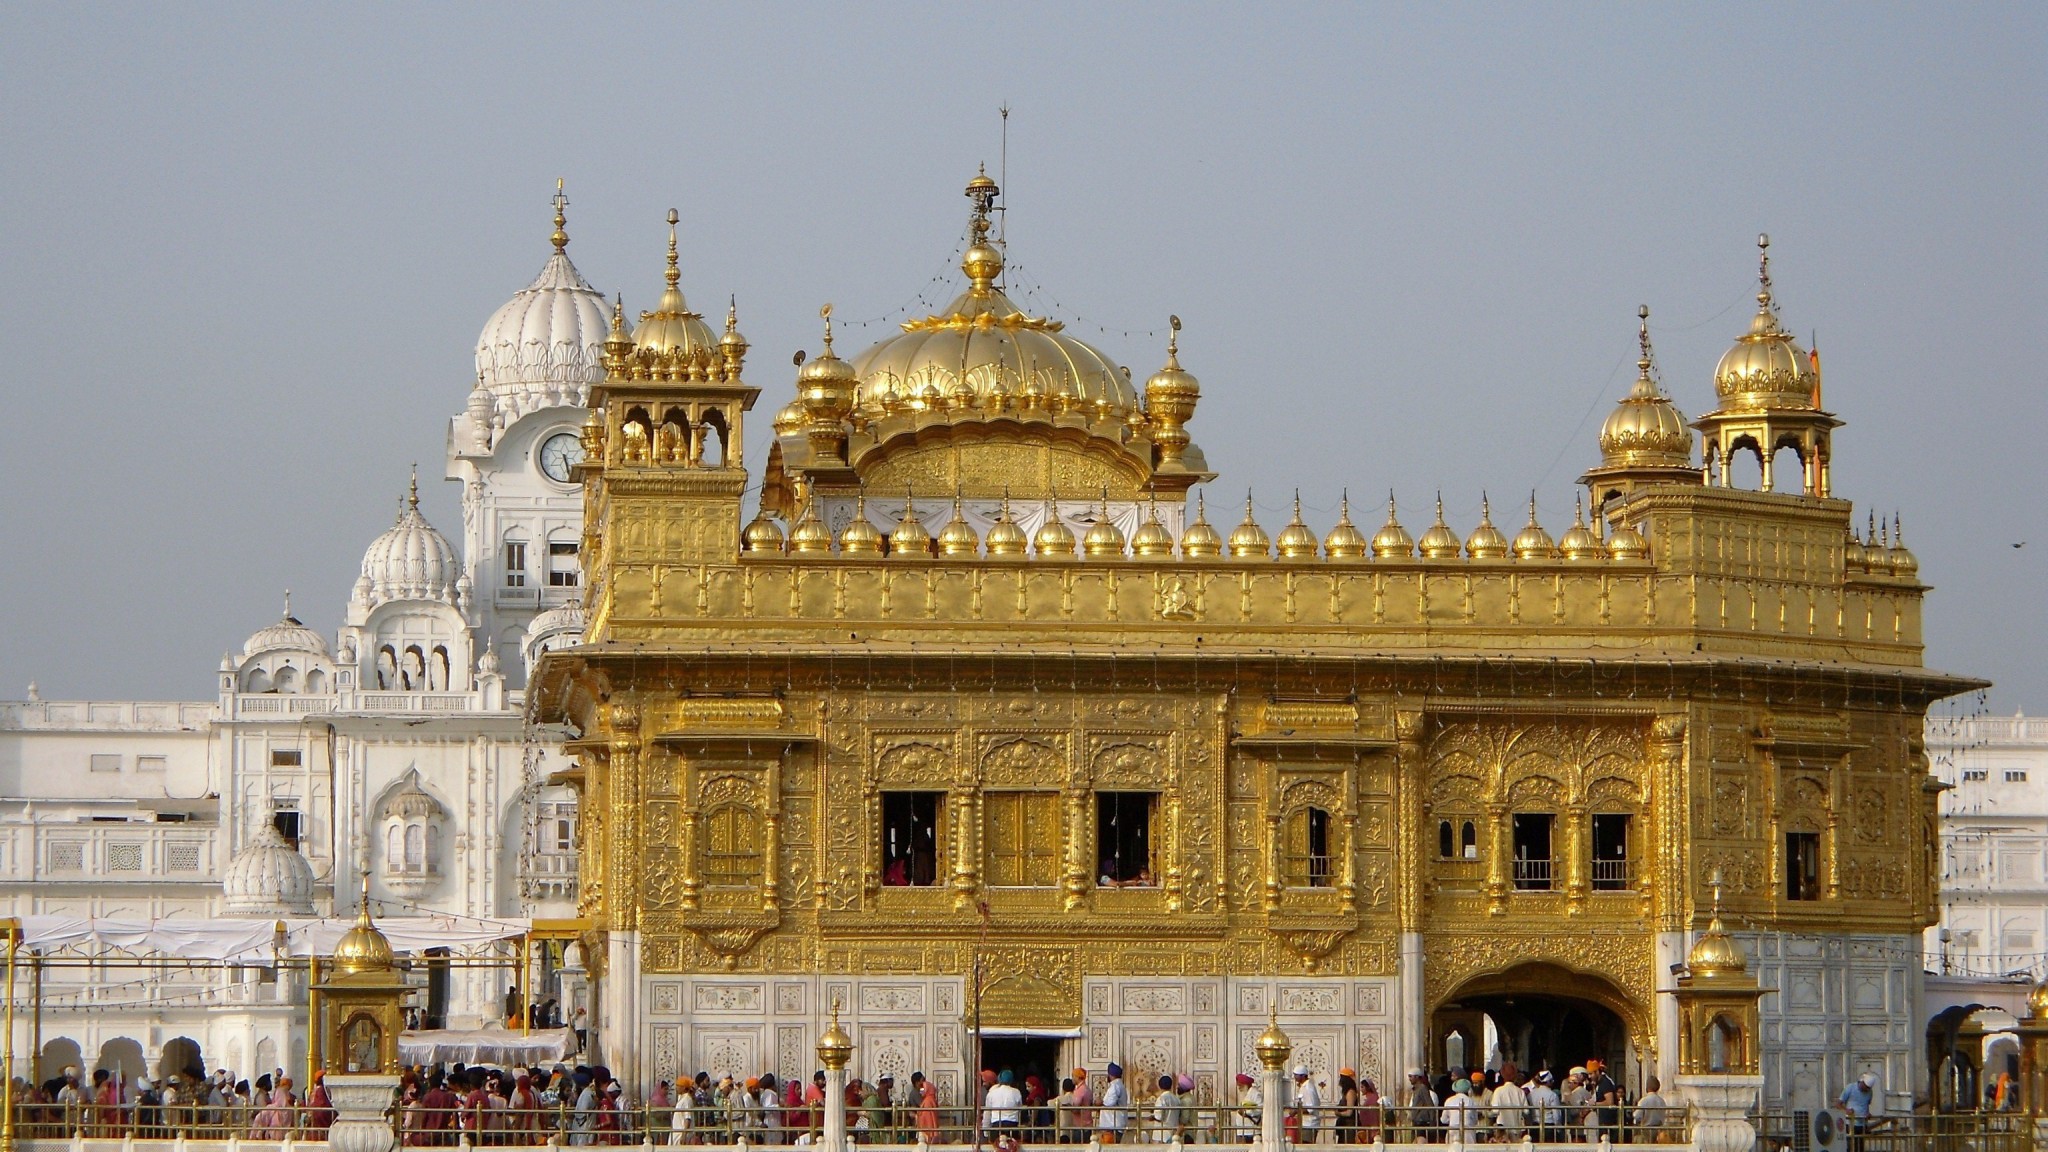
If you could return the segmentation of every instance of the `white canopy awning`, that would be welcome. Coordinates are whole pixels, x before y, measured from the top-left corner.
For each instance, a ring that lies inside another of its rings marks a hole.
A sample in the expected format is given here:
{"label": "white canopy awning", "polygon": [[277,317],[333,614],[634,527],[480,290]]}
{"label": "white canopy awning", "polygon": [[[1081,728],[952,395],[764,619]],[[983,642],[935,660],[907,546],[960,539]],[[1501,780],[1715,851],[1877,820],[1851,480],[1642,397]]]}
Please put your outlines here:
{"label": "white canopy awning", "polygon": [[[44,915],[21,917],[24,947],[43,954],[67,948],[117,949],[182,959],[261,963],[275,956],[277,920],[244,918],[194,919],[114,919]],[[416,954],[432,948],[462,949],[517,938],[530,930],[530,920],[426,915],[378,919],[375,924],[399,954]],[[295,957],[331,955],[337,941],[354,924],[351,918],[286,918],[285,953]]]}
{"label": "white canopy awning", "polygon": [[407,1031],[399,1036],[400,1059],[403,1064],[425,1066],[444,1063],[522,1067],[563,1060],[576,1050],[573,1034],[565,1029],[535,1031],[530,1034],[499,1028],[467,1031],[441,1030]]}

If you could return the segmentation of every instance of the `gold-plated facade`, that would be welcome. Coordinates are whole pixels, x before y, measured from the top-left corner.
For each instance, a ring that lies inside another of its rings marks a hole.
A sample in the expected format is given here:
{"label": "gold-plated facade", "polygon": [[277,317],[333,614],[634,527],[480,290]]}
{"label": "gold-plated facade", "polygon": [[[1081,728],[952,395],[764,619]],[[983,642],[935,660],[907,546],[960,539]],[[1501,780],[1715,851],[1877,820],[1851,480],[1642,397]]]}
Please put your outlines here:
{"label": "gold-plated facade", "polygon": [[[1749,933],[1912,939],[1934,917],[1933,798],[1919,737],[1927,703],[1975,684],[1923,668],[1918,571],[1882,545],[1851,564],[1851,506],[1834,498],[1703,485],[1684,427],[1651,379],[1647,339],[1629,418],[1603,431],[1592,524],[1575,522],[1562,552],[1533,519],[1510,546],[1486,517],[1468,552],[1438,513],[1418,556],[1393,512],[1368,546],[1346,515],[1323,547],[1297,513],[1275,550],[1249,510],[1226,546],[1199,510],[1174,555],[1146,508],[1209,475],[1187,434],[1199,393],[1174,344],[1143,392],[1000,295],[1002,252],[987,236],[993,186],[978,183],[962,299],[839,367],[799,373],[799,408],[778,418],[763,504],[810,534],[822,501],[842,498],[866,528],[788,552],[746,524],[740,423],[758,395],[732,357],[615,342],[586,439],[587,632],[583,646],[546,655],[532,689],[537,715],[580,729],[582,899],[597,976],[682,1013],[690,981],[746,980],[815,1014],[803,981],[898,980],[853,1004],[855,1024],[914,1001],[959,1025],[970,980],[983,1024],[1072,1037],[1076,1054],[1231,1070],[1249,1065],[1257,1023],[1277,1009],[1313,1060],[1442,1066],[1442,1040],[1477,997],[1541,991],[1609,1011],[1642,1066],[1675,1071],[1681,1037],[1659,1032],[1669,967],[1708,923],[1707,877],[1725,881],[1725,916]],[[1774,328],[1751,359],[1721,372],[1744,419],[1779,420],[1790,400]],[[945,1030],[919,1034],[919,1059],[960,1085],[972,1050]],[[887,822],[915,810],[934,847],[912,867],[893,853]],[[1117,1023],[1173,1004],[1191,1029],[1172,1035]],[[1001,497],[1004,511],[982,543],[958,502]],[[866,512],[907,493],[906,510],[884,547]],[[1061,499],[1096,506],[1084,549],[1056,510]],[[915,501],[952,501],[953,519],[934,543]],[[1043,514],[1027,554],[1007,497]],[[1127,552],[1112,502],[1138,510],[1137,548]],[[672,417],[687,451],[648,451]],[[1834,427],[1815,406],[1788,418],[1817,434]],[[1533,869],[1528,817],[1545,828],[1543,870]],[[680,1030],[671,1047],[678,1062],[709,1050]],[[1325,1034],[1303,1030],[1318,1012],[1356,1023]]]}

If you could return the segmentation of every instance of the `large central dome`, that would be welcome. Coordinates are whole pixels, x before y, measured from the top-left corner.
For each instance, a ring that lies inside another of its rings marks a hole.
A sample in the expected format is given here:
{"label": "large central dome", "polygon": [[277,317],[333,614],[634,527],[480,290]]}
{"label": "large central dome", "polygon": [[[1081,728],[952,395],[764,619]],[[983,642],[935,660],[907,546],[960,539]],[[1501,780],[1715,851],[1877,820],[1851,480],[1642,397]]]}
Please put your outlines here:
{"label": "large central dome", "polygon": [[[1004,267],[1003,254],[989,242],[986,206],[972,218],[973,239],[960,264],[970,284],[942,313],[902,323],[903,333],[884,340],[854,357],[853,368],[860,381],[855,406],[871,418],[895,411],[985,406],[987,400],[1018,400],[1027,395],[1041,397],[1050,408],[1087,407],[1094,416],[1131,414],[1139,409],[1139,398],[1124,369],[1102,351],[1062,331],[1062,322],[1027,314],[994,285]],[[994,198],[995,184],[983,174],[968,186],[968,194]]]}

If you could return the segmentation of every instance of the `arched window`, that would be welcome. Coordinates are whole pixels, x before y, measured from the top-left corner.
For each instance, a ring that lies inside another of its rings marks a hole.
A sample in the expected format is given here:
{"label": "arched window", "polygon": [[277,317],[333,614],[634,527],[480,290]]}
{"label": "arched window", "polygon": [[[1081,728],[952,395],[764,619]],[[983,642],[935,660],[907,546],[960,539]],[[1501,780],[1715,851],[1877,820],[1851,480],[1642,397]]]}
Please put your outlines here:
{"label": "arched window", "polygon": [[246,675],[243,690],[249,693],[266,693],[273,690],[271,680],[267,672],[259,666],[251,669]]}
{"label": "arched window", "polygon": [[279,693],[292,694],[298,692],[298,671],[288,665],[278,670],[273,681],[275,691]]}
{"label": "arched window", "polygon": [[375,672],[375,683],[377,688],[384,690],[396,688],[400,683],[395,649],[391,645],[387,644],[380,647],[376,655]]}
{"label": "arched window", "polygon": [[414,823],[405,827],[405,852],[402,870],[409,872],[419,872],[424,870],[425,852],[425,825]]}
{"label": "arched window", "polygon": [[1725,1073],[1730,1071],[1733,1061],[1739,1057],[1741,1040],[1740,1029],[1724,1015],[1716,1015],[1708,1025],[1706,1038],[1707,1056],[1707,1071],[1714,1073]]}
{"label": "arched window", "polygon": [[736,804],[728,804],[711,811],[705,818],[701,874],[706,885],[733,887],[753,885],[760,880],[762,869],[757,831],[758,818],[752,810]]}
{"label": "arched window", "polygon": [[403,652],[401,670],[400,685],[404,690],[413,691],[423,690],[425,686],[425,654],[418,645],[410,645]]}
{"label": "arched window", "polygon": [[437,691],[447,691],[450,686],[450,662],[446,647],[438,645],[433,648],[428,666],[428,688]]}
{"label": "arched window", "polygon": [[[710,409],[702,417],[698,457],[698,463],[705,467],[724,467],[727,463],[729,430],[723,412],[717,409]],[[715,454],[713,447],[714,439],[716,443]]]}
{"label": "arched window", "polygon": [[439,863],[441,831],[437,825],[429,824],[425,826],[425,850],[422,862],[422,869],[429,874],[439,874]]}
{"label": "arched window", "polygon": [[1283,858],[1283,880],[1288,887],[1307,888],[1326,888],[1331,886],[1332,860],[1329,813],[1320,807],[1308,806],[1296,810],[1287,817],[1284,827]]}
{"label": "arched window", "polygon": [[1452,821],[1444,820],[1439,822],[1438,837],[1439,857],[1445,859],[1452,859],[1457,855],[1456,834]]}
{"label": "arched window", "polygon": [[1465,859],[1477,859],[1478,853],[1476,834],[1476,828],[1474,822],[1468,820],[1463,822],[1460,836],[1461,856]]}
{"label": "arched window", "polygon": [[404,865],[404,833],[401,826],[394,824],[387,829],[386,860],[387,869],[391,871],[401,871]]}
{"label": "arched window", "polygon": [[328,690],[328,678],[324,670],[316,668],[312,670],[307,674],[305,691],[309,694],[325,694]]}

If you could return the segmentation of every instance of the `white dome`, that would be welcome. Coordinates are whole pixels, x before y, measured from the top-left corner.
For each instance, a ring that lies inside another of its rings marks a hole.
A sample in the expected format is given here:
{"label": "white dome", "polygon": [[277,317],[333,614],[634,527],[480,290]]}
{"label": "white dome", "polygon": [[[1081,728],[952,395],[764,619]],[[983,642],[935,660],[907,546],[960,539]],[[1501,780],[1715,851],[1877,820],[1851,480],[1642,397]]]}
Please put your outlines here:
{"label": "white dome", "polygon": [[432,600],[454,604],[457,598],[457,585],[463,574],[457,555],[447,540],[419,513],[416,487],[393,527],[378,537],[366,550],[356,590],[358,597],[373,604],[397,600]]}
{"label": "white dome", "polygon": [[241,658],[245,661],[263,653],[280,650],[309,653],[322,658],[328,657],[329,652],[325,639],[318,633],[307,627],[291,614],[288,593],[284,616],[279,621],[252,634],[244,645]]}
{"label": "white dome", "polygon": [[493,395],[507,424],[529,411],[555,405],[584,406],[589,386],[603,380],[602,352],[611,319],[603,296],[584,280],[560,246],[533,281],[494,313],[480,334],[476,349],[476,366],[481,384]]}
{"label": "white dome", "polygon": [[230,915],[253,916],[312,915],[315,880],[310,862],[287,843],[269,821],[260,822],[249,844],[236,854],[228,865],[222,883],[225,899],[224,910]]}

